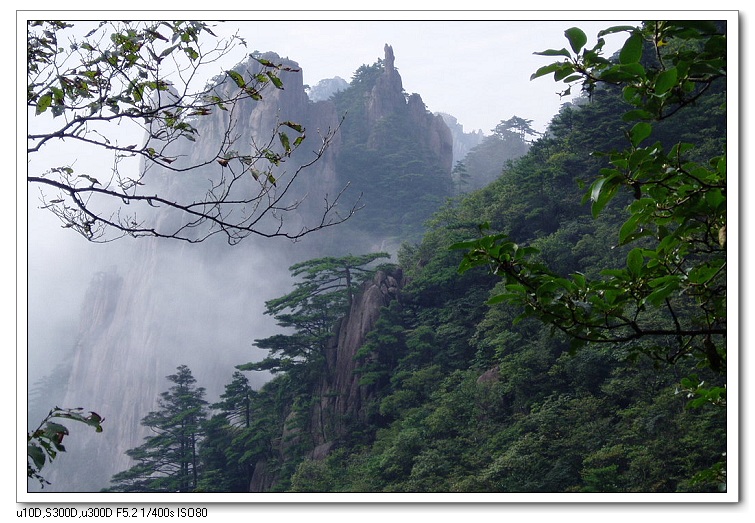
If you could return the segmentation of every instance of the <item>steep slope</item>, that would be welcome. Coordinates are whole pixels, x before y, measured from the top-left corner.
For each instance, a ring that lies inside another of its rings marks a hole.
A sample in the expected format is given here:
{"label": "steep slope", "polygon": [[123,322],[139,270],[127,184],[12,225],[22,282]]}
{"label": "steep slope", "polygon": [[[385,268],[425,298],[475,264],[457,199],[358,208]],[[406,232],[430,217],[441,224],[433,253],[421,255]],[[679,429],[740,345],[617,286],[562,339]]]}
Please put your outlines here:
{"label": "steep slope", "polygon": [[[288,283],[287,265],[316,252],[308,246],[252,239],[232,248],[216,237],[203,243],[194,245],[147,239],[118,245],[113,259],[103,261],[109,272],[107,277],[96,276],[82,310],[82,327],[65,396],[51,400],[64,405],[86,406],[101,413],[107,420],[103,434],[77,430],[51,472],[49,491],[96,491],[108,485],[111,475],[130,466],[125,451],[139,445],[146,434],[139,421],[156,407],[157,396],[168,385],[165,379],[178,365],[187,364],[212,397],[217,397],[234,366],[254,354],[250,340],[276,329],[263,319],[264,301],[277,295]],[[307,100],[300,73],[282,72],[287,89],[265,91],[266,96],[260,104],[245,100],[234,112],[238,117],[236,130],[246,143],[267,138],[279,117],[325,129],[337,125],[334,108],[326,102],[314,104]],[[312,197],[287,219],[290,226],[317,218],[323,196],[330,192],[335,179],[333,159],[339,145],[335,139],[332,149],[311,169],[290,197],[297,200],[309,192]],[[219,112],[200,122],[199,139],[176,151],[176,157],[199,158],[216,147],[226,113]],[[156,192],[171,196],[192,190],[191,181],[182,176],[157,176]],[[181,220],[181,215],[159,215],[160,220]],[[278,55],[266,54],[264,58],[279,62]],[[238,66],[255,68],[255,60]],[[298,64],[288,61],[284,64],[296,70]],[[267,377],[256,377],[258,387]],[[107,282],[122,281],[118,288]],[[96,462],[84,457],[97,456]],[[108,315],[101,311],[106,303]]]}
{"label": "steep slope", "polygon": [[371,65],[363,65],[356,72],[348,89],[336,94],[332,99],[339,113],[346,115],[342,128],[343,143],[336,163],[339,180],[343,183],[348,183],[361,194],[364,211],[349,223],[348,228],[359,234],[376,234],[384,239],[384,243],[373,248],[380,250],[395,251],[402,241],[419,239],[424,221],[452,194],[451,173],[453,157],[453,140],[450,131],[441,116],[430,113],[426,108],[419,94],[407,95],[403,89],[401,76],[395,66],[395,57],[391,46],[385,45],[384,58]]}
{"label": "steep slope", "polygon": [[[596,148],[610,150],[622,144],[622,99],[613,91],[597,91],[589,104],[565,108],[554,120],[547,136],[537,141],[525,156],[503,169],[498,180],[437,212],[420,244],[404,246],[399,257],[404,283],[397,298],[382,308],[370,333],[358,332],[364,344],[356,351],[358,381],[332,378],[287,400],[272,441],[289,441],[277,455],[275,476],[266,484],[253,484],[254,489],[302,492],[496,492],[500,493],[609,492],[631,493],[716,492],[722,487],[716,467],[726,449],[726,409],[711,404],[693,408],[679,378],[692,372],[707,383],[723,386],[722,376],[699,366],[691,358],[674,363],[640,354],[643,345],[594,343],[571,353],[569,340],[531,318],[521,318],[521,308],[505,302],[486,303],[499,280],[482,267],[458,274],[461,252],[448,248],[458,241],[479,235],[478,223],[484,222],[518,242],[537,247],[544,262],[558,273],[595,275],[626,263],[627,247],[617,247],[616,240],[631,194],[613,200],[595,220],[581,202],[585,182],[598,174],[606,158],[589,155]],[[658,127],[660,138],[698,135],[702,150],[718,150],[725,125],[719,92],[675,124],[671,120]],[[349,430],[339,433],[323,422],[348,397],[353,410],[344,419],[332,418]],[[342,356],[352,357],[351,347]]]}
{"label": "steep slope", "polygon": [[291,404],[285,405],[274,440],[272,455],[253,463],[254,471],[250,485],[250,492],[262,492],[279,489],[281,482],[288,485],[287,470],[301,462],[303,451],[310,459],[324,460],[344,438],[348,437],[351,429],[366,422],[368,418],[367,409],[373,395],[373,389],[360,385],[360,375],[356,372],[360,364],[357,359],[358,350],[365,344],[368,335],[374,328],[383,308],[398,299],[403,280],[401,270],[379,270],[372,280],[363,285],[348,313],[337,325],[325,355],[325,363],[319,377],[304,396],[312,402],[307,408],[297,409]]}

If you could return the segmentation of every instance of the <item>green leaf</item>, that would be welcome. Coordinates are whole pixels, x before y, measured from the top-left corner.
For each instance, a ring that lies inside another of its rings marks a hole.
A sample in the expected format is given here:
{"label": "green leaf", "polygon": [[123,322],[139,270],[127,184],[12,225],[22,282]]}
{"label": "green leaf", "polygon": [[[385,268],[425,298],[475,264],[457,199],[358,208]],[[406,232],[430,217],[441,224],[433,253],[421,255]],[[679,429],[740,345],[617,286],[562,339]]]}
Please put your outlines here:
{"label": "green leaf", "polygon": [[630,31],[635,31],[636,27],[632,26],[628,26],[624,25],[625,26],[613,26],[609,28],[599,31],[598,36],[600,37],[619,32]]}
{"label": "green leaf", "polygon": [[722,180],[726,178],[726,174],[727,170],[726,166],[727,164],[726,155],[719,157],[715,163],[715,167],[717,171],[721,176]]}
{"label": "green leaf", "polygon": [[506,285],[506,290],[513,294],[515,293],[524,294],[528,291],[527,290],[523,285],[519,284],[510,284]]}
{"label": "green leaf", "polygon": [[[557,81],[565,80],[568,77],[573,77],[572,73],[574,72],[574,67],[570,64],[563,64],[563,66],[559,69],[554,72],[554,80]],[[581,78],[578,75],[577,78]]]}
{"label": "green leaf", "polygon": [[611,67],[602,72],[599,76],[601,80],[609,82],[636,82],[645,78],[646,74],[644,67],[639,63],[631,63],[627,64],[619,64]]}
{"label": "green leaf", "polygon": [[[582,75],[577,74],[566,77],[563,80],[564,83],[569,83],[577,81],[581,79],[582,79]],[[566,91],[564,95],[565,96],[569,94],[570,94],[569,90]]]}
{"label": "green leaf", "polygon": [[652,120],[654,117],[653,113],[646,110],[642,110],[638,109],[639,110],[635,110],[629,111],[622,116],[622,120],[627,122],[635,120]]}
{"label": "green leaf", "polygon": [[688,279],[691,284],[705,284],[721,271],[721,267],[716,265],[703,265],[693,268],[688,274]]}
{"label": "green leaf", "polygon": [[534,73],[530,76],[530,80],[533,80],[537,78],[541,77],[550,73],[561,69],[565,64],[561,62],[556,62],[541,67]]}
{"label": "green leaf", "polygon": [[683,155],[694,148],[694,145],[690,143],[681,142],[674,145],[671,149],[669,155],[670,157],[674,157]]}
{"label": "green leaf", "polygon": [[243,78],[242,75],[235,71],[231,70],[230,69],[227,73],[233,80],[239,88],[243,88],[242,89],[246,87],[246,83]]}
{"label": "green leaf", "polygon": [[196,60],[199,56],[199,55],[196,50],[191,47],[187,47],[183,49],[187,55],[192,61]]}
{"label": "green leaf", "polygon": [[290,142],[288,137],[285,133],[281,132],[279,134],[279,138],[281,143],[285,150],[286,154],[290,154],[291,150]]}
{"label": "green leaf", "polygon": [[303,133],[305,129],[302,125],[296,123],[291,121],[285,121],[281,123],[282,126],[286,126],[300,133]]}
{"label": "green leaf", "polygon": [[622,226],[619,233],[619,245],[625,245],[636,230],[637,226],[640,216],[635,214],[630,217]]}
{"label": "green leaf", "polygon": [[655,306],[659,305],[671,294],[676,290],[677,290],[679,286],[677,281],[671,281],[659,287],[651,293],[645,298],[645,301]]}
{"label": "green leaf", "polygon": [[613,197],[616,193],[622,178],[620,173],[617,171],[606,170],[609,174],[597,180],[593,184],[590,191],[590,199],[593,203],[591,209],[593,217],[597,217],[604,207]]}
{"label": "green leaf", "polygon": [[656,94],[664,94],[670,90],[676,84],[677,80],[677,76],[678,70],[674,67],[661,72],[656,79],[654,88]]}
{"label": "green leaf", "polygon": [[571,28],[566,30],[565,35],[569,41],[571,47],[574,53],[579,53],[585,45],[587,41],[587,38],[584,32],[580,29],[576,27]]}
{"label": "green leaf", "polygon": [[42,449],[36,445],[29,444],[27,447],[27,456],[32,459],[35,466],[38,470],[44,466],[46,458],[44,453]]}
{"label": "green leaf", "polygon": [[706,202],[712,209],[717,210],[726,203],[726,198],[722,193],[721,189],[712,189],[705,192],[705,198]]}
{"label": "green leaf", "polygon": [[646,122],[639,122],[633,126],[629,133],[631,144],[636,147],[645,139],[651,135],[652,129],[652,125]]}
{"label": "green leaf", "polygon": [[247,87],[243,89],[252,99],[258,101],[262,99],[262,97],[258,91],[252,87]]}
{"label": "green leaf", "polygon": [[257,62],[264,66],[269,67],[275,67],[274,63],[266,59],[258,57],[253,57]]}
{"label": "green leaf", "polygon": [[52,96],[49,92],[38,99],[36,110],[36,115],[43,113],[49,108],[52,102]]}
{"label": "green leaf", "polygon": [[565,47],[559,50],[555,50],[551,49],[545,51],[532,53],[536,55],[547,56],[563,56],[571,59],[571,55]]}
{"label": "green leaf", "polygon": [[266,74],[270,79],[275,86],[275,87],[279,89],[283,89],[283,83],[273,72],[269,71]]}
{"label": "green leaf", "polygon": [[54,100],[57,105],[62,105],[64,102],[65,93],[62,89],[52,86],[51,89]]}
{"label": "green leaf", "polygon": [[621,64],[630,64],[639,62],[642,56],[643,45],[644,41],[640,32],[633,32],[626,41],[619,54],[619,60]]}
{"label": "green leaf", "polygon": [[641,273],[644,262],[644,257],[641,248],[635,248],[630,251],[627,256],[627,266],[631,274],[637,276]]}
{"label": "green leaf", "polygon": [[60,424],[53,422],[48,422],[45,428],[45,432],[52,436],[53,435],[57,435],[61,434],[64,435],[68,435],[68,429],[64,426]]}
{"label": "green leaf", "polygon": [[680,280],[680,275],[666,275],[650,280],[647,285],[652,288],[657,288],[671,284],[678,284]]}
{"label": "green leaf", "polygon": [[493,305],[507,301],[510,297],[510,295],[506,294],[499,294],[490,298],[486,303],[489,305]]}
{"label": "green leaf", "polygon": [[167,56],[171,54],[175,49],[179,47],[178,43],[175,45],[171,46],[162,51],[161,55],[160,53],[160,58],[166,57]]}

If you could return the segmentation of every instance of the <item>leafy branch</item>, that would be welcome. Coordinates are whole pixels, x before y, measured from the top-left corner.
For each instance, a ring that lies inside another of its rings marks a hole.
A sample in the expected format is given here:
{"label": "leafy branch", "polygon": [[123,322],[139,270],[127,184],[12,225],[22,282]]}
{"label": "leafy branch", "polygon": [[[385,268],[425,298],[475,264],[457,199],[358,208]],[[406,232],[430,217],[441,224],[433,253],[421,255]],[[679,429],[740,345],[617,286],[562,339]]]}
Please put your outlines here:
{"label": "leafy branch", "polygon": [[44,418],[35,430],[27,434],[27,477],[38,480],[42,487],[49,483],[41,474],[41,470],[47,463],[51,463],[60,452],[66,452],[62,440],[70,433],[64,425],[52,420],[57,419],[67,419],[83,423],[94,428],[97,433],[102,432],[101,423],[105,420],[95,412],[85,413],[82,408],[66,409],[55,407],[49,411],[48,415]]}
{"label": "leafy branch", "polygon": [[[505,302],[524,306],[524,315],[534,316],[571,337],[575,347],[590,342],[632,344],[632,348],[672,362],[691,354],[717,373],[725,373],[726,299],[726,157],[724,153],[703,163],[691,160],[695,153],[693,144],[678,142],[667,153],[659,140],[646,144],[654,132],[650,120],[664,120],[698,99],[712,84],[726,75],[725,37],[712,22],[645,22],[641,28],[619,26],[600,31],[597,44],[588,50],[586,34],[576,27],[564,31],[571,49],[549,50],[535,54],[566,59],[541,67],[532,75],[533,79],[552,73],[555,80],[571,85],[580,83],[589,94],[602,82],[622,86],[623,99],[635,107],[622,115],[625,122],[637,122],[625,133],[629,147],[623,151],[592,154],[607,158],[609,165],[601,170],[582,200],[590,205],[596,218],[624,186],[635,199],[627,208],[629,216],[618,231],[618,246],[638,245],[628,252],[625,268],[603,270],[599,279],[589,279],[580,273],[560,277],[538,262],[535,248],[519,246],[503,234],[491,234],[456,244],[452,248],[467,250],[459,271],[485,265],[502,277],[502,290],[489,303]],[[601,56],[605,35],[623,32],[630,33],[615,62]]]}

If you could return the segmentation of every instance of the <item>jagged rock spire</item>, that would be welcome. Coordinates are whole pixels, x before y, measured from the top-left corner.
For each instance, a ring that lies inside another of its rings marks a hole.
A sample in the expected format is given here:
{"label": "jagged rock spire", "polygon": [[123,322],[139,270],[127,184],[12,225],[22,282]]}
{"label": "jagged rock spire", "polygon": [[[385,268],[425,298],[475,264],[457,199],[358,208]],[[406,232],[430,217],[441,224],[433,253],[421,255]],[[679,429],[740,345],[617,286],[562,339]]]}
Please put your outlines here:
{"label": "jagged rock spire", "polygon": [[395,58],[393,51],[392,46],[386,43],[384,47],[384,52],[385,56],[384,60],[385,70],[387,73],[391,73],[396,70],[394,66]]}

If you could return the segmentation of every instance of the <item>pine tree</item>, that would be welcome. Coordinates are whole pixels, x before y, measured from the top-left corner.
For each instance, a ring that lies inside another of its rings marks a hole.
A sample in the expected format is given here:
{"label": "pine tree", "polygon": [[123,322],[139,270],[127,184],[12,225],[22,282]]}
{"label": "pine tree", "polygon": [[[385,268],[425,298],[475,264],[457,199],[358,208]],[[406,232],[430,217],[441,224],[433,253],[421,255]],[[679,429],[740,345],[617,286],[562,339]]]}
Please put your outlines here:
{"label": "pine tree", "polygon": [[188,367],[182,364],[177,369],[177,373],[166,377],[174,384],[168,391],[162,393],[158,403],[160,410],[151,412],[141,420],[141,424],[151,429],[154,434],[146,437],[142,445],[126,452],[129,457],[136,461],[136,465],[113,476],[111,481],[114,485],[108,490],[115,492],[192,492],[198,483],[198,445],[202,435],[202,428],[207,416],[206,407],[207,403],[204,399],[205,388],[195,386],[196,381]]}
{"label": "pine tree", "polygon": [[253,464],[248,455],[255,431],[251,428],[252,418],[252,402],[256,394],[252,389],[247,378],[243,373],[235,371],[231,382],[225,386],[225,391],[220,397],[220,401],[210,407],[220,410],[205,423],[205,435],[200,450],[200,456],[202,464],[202,473],[197,490],[204,492],[242,492],[247,491],[252,476]]}
{"label": "pine tree", "polygon": [[348,311],[360,286],[374,275],[376,269],[372,263],[380,259],[391,257],[386,253],[379,252],[356,256],[328,257],[309,260],[294,265],[289,268],[293,276],[301,280],[294,285],[294,290],[286,295],[266,302],[266,314],[274,316],[279,326],[288,329],[296,329],[292,334],[277,334],[267,338],[255,340],[255,346],[269,351],[270,355],[263,360],[236,366],[240,371],[269,370],[273,373],[284,372],[294,372],[300,383],[306,382],[305,370],[317,369],[317,364],[323,362],[327,344],[333,334],[333,327]]}
{"label": "pine tree", "polygon": [[246,376],[239,371],[234,371],[231,382],[225,386],[225,392],[220,395],[220,402],[213,404],[212,407],[220,410],[220,413],[227,421],[231,426],[249,428],[251,420],[251,401],[255,393],[252,389]]}

